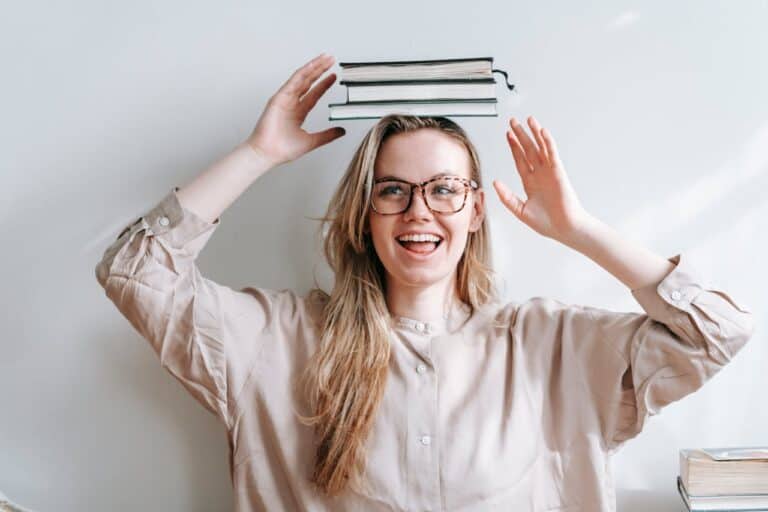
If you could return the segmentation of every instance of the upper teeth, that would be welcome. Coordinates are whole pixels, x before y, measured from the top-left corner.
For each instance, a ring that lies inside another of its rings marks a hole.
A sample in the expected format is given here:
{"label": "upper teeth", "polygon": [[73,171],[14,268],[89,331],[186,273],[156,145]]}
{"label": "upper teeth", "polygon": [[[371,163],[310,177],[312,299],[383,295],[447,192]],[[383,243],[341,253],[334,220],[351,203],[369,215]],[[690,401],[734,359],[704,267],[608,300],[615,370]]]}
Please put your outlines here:
{"label": "upper teeth", "polygon": [[404,241],[425,242],[426,241],[438,242],[442,239],[434,235],[428,234],[409,234],[407,235],[403,235],[397,238],[399,239],[397,240]]}

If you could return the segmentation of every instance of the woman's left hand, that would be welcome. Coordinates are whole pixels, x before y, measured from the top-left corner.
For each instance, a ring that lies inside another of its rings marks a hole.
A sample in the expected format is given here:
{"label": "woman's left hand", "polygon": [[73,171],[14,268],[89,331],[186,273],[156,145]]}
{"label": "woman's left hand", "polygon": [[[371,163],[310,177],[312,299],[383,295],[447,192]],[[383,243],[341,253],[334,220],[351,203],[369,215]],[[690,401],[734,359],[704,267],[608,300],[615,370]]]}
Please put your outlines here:
{"label": "woman's left hand", "polygon": [[507,131],[507,139],[513,154],[518,173],[521,177],[527,200],[523,201],[499,180],[493,180],[494,187],[502,202],[516,217],[537,232],[542,235],[567,244],[576,236],[590,217],[583,208],[570,183],[558,154],[554,140],[549,132],[545,129],[531,116],[527,120],[536,142],[527,135],[523,126],[513,117],[510,121],[512,129]]}

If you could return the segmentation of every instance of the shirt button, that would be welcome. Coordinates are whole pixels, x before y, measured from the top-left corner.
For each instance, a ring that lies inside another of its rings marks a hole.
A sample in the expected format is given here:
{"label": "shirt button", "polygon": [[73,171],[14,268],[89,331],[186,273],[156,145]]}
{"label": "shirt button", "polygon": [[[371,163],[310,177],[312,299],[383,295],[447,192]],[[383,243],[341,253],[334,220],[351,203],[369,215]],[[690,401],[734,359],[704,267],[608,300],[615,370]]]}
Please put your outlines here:
{"label": "shirt button", "polygon": [[416,323],[416,326],[417,330],[422,331],[424,331],[425,327],[423,323]]}
{"label": "shirt button", "polygon": [[421,374],[425,372],[426,370],[427,369],[425,364],[421,363],[417,365],[416,370],[417,372]]}
{"label": "shirt button", "polygon": [[420,440],[421,444],[425,445],[429,445],[431,441],[431,439],[429,435],[423,435]]}
{"label": "shirt button", "polygon": [[168,218],[169,217],[163,216],[158,219],[158,223],[162,226],[168,226],[170,222]]}
{"label": "shirt button", "polygon": [[671,294],[671,298],[676,301],[680,299],[682,295],[681,294],[679,290],[674,290]]}

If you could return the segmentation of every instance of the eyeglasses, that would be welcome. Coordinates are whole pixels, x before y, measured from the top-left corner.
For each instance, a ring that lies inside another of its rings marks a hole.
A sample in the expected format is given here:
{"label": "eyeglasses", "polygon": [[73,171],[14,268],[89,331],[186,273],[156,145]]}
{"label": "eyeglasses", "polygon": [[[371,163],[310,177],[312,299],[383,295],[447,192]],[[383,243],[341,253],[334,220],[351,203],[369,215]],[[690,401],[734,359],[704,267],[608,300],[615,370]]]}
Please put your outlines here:
{"label": "eyeglasses", "polygon": [[413,183],[403,180],[392,178],[376,179],[374,183],[372,198],[372,206],[374,211],[383,215],[391,215],[405,212],[411,206],[414,187],[420,188],[426,205],[432,212],[449,214],[459,212],[464,208],[469,190],[476,190],[480,187],[475,181],[456,176],[438,176],[421,183]]}

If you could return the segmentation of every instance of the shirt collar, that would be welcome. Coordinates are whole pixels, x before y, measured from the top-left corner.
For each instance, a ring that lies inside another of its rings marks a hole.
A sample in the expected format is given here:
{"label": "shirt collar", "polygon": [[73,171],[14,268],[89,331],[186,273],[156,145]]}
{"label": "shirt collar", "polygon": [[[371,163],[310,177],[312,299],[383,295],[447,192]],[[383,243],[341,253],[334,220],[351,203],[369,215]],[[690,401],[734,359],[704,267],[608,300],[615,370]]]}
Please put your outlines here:
{"label": "shirt collar", "polygon": [[456,303],[440,320],[426,321],[422,321],[405,316],[397,315],[391,315],[393,325],[396,329],[400,329],[424,336],[434,336],[446,333],[453,333],[460,329],[470,315],[471,309],[469,305],[462,303]]}

